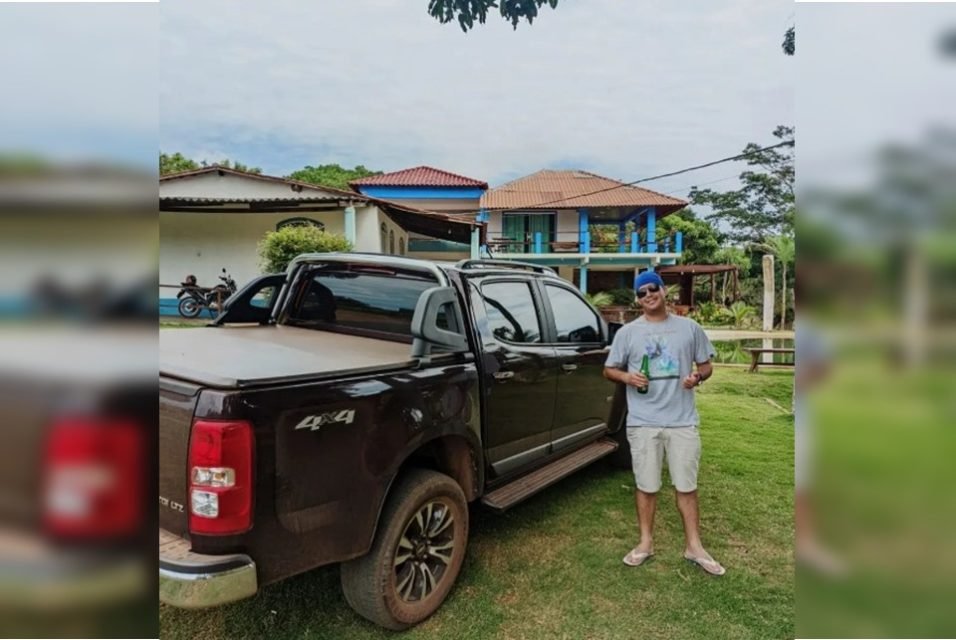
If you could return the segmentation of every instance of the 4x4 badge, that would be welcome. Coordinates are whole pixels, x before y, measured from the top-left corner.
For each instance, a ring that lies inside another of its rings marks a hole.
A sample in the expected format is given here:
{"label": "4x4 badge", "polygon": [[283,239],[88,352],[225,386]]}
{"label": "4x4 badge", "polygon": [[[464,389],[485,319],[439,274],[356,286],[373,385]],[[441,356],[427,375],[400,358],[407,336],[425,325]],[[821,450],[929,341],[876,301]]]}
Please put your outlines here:
{"label": "4x4 badge", "polygon": [[354,420],[355,414],[355,410],[340,410],[317,415],[308,416],[295,426],[294,430],[308,429],[314,432],[325,425],[338,423],[339,424],[351,424]]}

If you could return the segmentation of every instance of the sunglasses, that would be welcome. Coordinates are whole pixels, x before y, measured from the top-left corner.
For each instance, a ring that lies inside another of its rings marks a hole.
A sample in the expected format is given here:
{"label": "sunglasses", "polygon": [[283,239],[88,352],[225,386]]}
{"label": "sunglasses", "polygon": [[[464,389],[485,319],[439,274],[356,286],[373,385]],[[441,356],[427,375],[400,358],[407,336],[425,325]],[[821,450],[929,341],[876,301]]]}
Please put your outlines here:
{"label": "sunglasses", "polygon": [[642,299],[649,293],[656,293],[660,291],[660,286],[656,284],[650,284],[646,287],[636,291],[636,295],[638,299]]}

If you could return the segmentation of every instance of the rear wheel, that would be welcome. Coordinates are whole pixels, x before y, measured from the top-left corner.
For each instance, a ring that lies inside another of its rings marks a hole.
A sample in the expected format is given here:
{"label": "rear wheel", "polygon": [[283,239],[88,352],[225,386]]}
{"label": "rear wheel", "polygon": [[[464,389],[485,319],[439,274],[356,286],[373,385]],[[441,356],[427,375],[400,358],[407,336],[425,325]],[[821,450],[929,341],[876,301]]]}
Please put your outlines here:
{"label": "rear wheel", "polygon": [[178,307],[179,314],[185,318],[194,318],[198,317],[202,310],[202,306],[192,297],[187,297],[180,300]]}
{"label": "rear wheel", "polygon": [[406,474],[393,490],[383,511],[373,546],[366,556],[341,564],[341,583],[347,602],[360,615],[388,629],[401,630],[423,621],[438,609],[450,591],[459,573],[464,558],[468,535],[468,509],[464,494],[456,482],[448,476],[434,471],[415,469]]}

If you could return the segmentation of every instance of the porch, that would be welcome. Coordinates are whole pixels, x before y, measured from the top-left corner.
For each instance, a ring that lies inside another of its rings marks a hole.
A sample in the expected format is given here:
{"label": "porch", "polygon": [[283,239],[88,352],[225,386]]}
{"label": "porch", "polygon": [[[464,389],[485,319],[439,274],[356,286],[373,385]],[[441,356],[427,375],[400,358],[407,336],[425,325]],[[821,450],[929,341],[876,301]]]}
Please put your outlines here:
{"label": "porch", "polygon": [[658,233],[658,223],[662,218],[685,207],[686,201],[583,171],[571,170],[544,170],[488,191],[482,197],[478,220],[488,223],[488,239],[482,250],[496,258],[518,260],[556,267],[580,268],[579,288],[586,293],[588,269],[614,270],[650,268],[676,264],[683,251],[683,236],[679,233],[662,235]]}

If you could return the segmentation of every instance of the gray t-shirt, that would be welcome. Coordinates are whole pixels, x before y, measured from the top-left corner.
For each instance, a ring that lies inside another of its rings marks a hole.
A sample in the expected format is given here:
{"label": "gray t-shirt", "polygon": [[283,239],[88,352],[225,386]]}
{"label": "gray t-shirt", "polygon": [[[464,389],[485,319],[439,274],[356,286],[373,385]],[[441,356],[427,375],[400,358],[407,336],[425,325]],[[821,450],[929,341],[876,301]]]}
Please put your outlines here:
{"label": "gray t-shirt", "polygon": [[647,394],[639,394],[636,388],[629,385],[626,392],[628,405],[627,426],[682,427],[699,425],[699,417],[695,404],[695,391],[682,388],[682,380],[693,372],[693,363],[704,363],[715,355],[714,348],[702,328],[693,320],[670,313],[665,321],[651,322],[641,317],[627,324],[616,333],[605,366],[639,373],[643,354],[649,355],[650,380]]}

